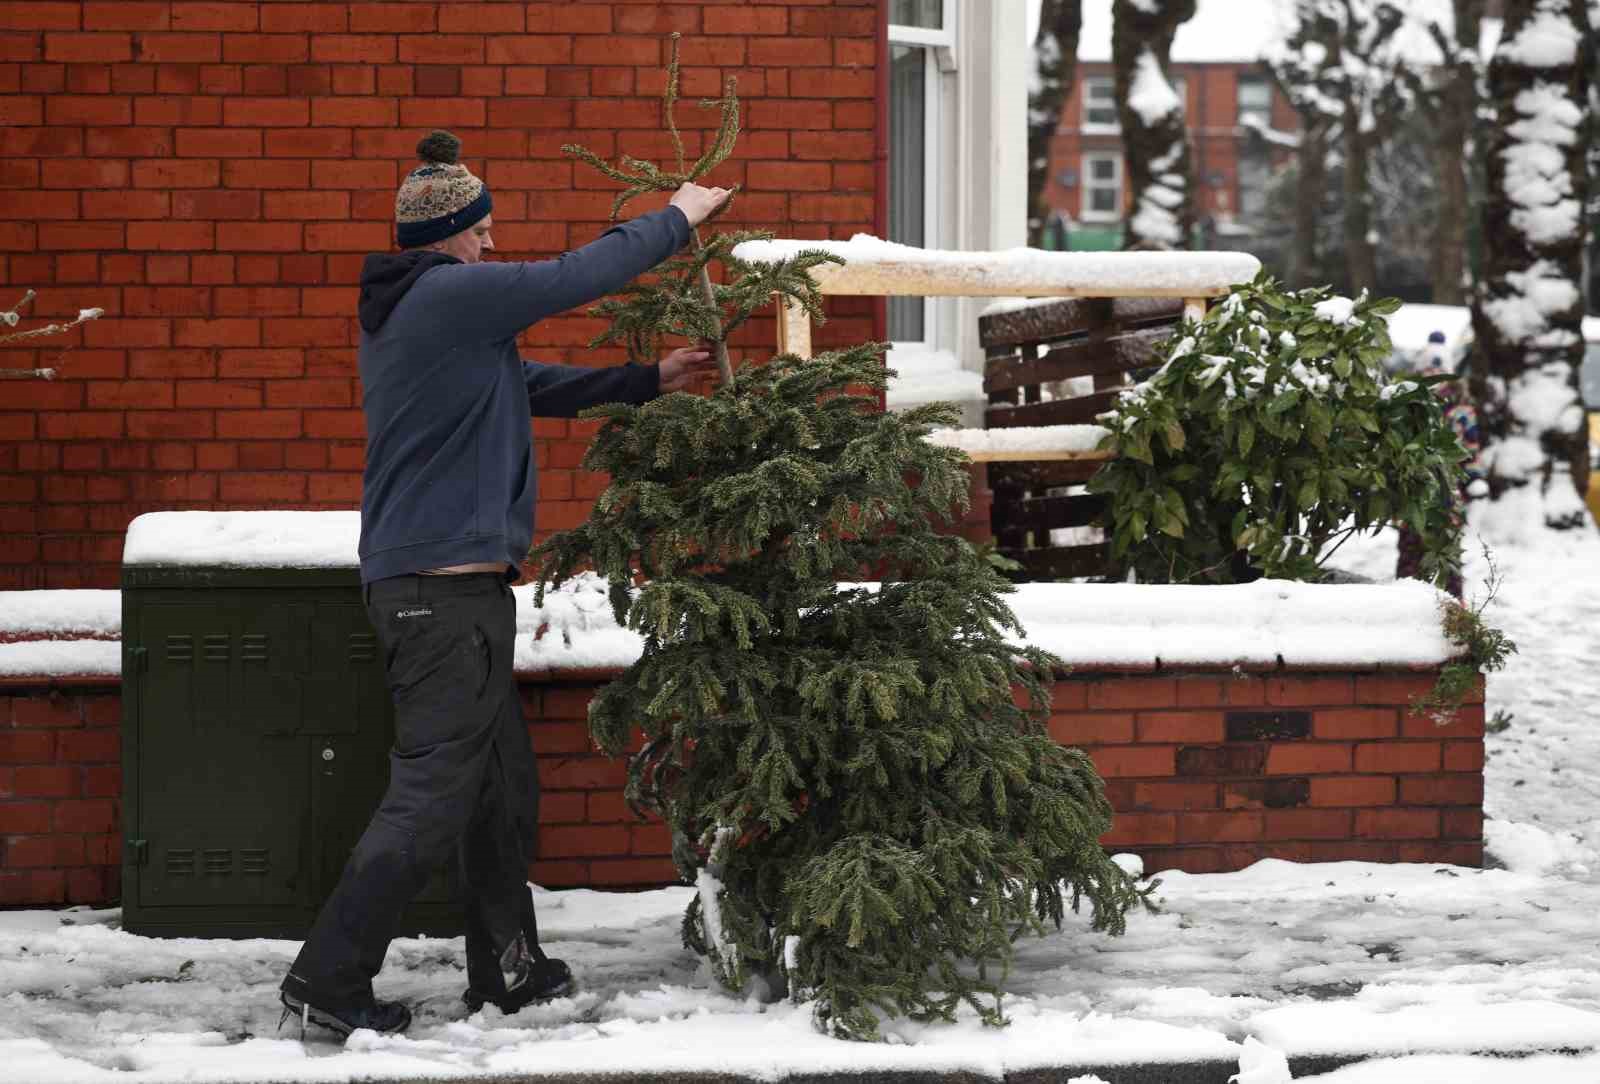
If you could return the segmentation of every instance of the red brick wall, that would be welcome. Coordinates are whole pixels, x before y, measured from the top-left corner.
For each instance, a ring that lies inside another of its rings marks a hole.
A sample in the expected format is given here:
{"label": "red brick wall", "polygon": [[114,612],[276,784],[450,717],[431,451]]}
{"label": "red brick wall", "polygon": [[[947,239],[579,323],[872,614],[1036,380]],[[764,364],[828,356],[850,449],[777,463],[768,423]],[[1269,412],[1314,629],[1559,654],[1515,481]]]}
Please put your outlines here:
{"label": "red brick wall", "polygon": [[[1267,856],[1295,860],[1435,861],[1477,866],[1482,861],[1483,713],[1481,694],[1444,727],[1408,714],[1411,698],[1430,689],[1436,674],[1294,673],[1274,676],[1197,674],[1156,677],[1080,671],[1057,684],[1050,727],[1056,739],[1085,748],[1096,762],[1117,815],[1106,846],[1143,855],[1148,870],[1233,871]],[[119,690],[113,684],[62,691],[0,686],[0,904],[104,903],[118,894],[120,853]],[[584,719],[596,683],[527,681],[522,687],[542,783],[540,859],[530,872],[536,882],[552,887],[662,884],[674,881],[668,834],[660,823],[636,820],[622,801],[626,764],[593,751]]]}
{"label": "red brick wall", "polygon": [[[1186,114],[1196,188],[1196,214],[1238,213],[1238,161],[1247,141],[1237,125],[1237,85],[1240,74],[1265,75],[1265,68],[1258,64],[1215,63],[1211,64],[1176,63],[1171,73],[1186,80]],[[1110,62],[1088,62],[1077,65],[1074,84],[1065,101],[1051,144],[1046,198],[1052,208],[1079,220],[1086,200],[1082,160],[1084,152],[1122,151],[1120,133],[1083,132],[1082,81],[1088,77],[1111,77],[1114,69]],[[1284,131],[1298,131],[1299,120],[1280,91],[1272,86],[1273,126]],[[1059,181],[1067,170],[1078,176],[1077,184],[1069,189]],[[1124,173],[1123,192],[1125,206],[1132,207],[1132,194]],[[1275,161],[1288,157],[1281,151],[1275,153]],[[1220,178],[1220,185],[1210,184],[1213,177]]]}
{"label": "red brick wall", "polygon": [[[711,180],[746,187],[725,223],[801,237],[841,237],[874,229],[878,5],[872,0],[804,0],[800,3],[644,2],[339,3],[11,0],[0,7],[0,305],[36,287],[35,314],[55,317],[98,305],[107,317],[37,350],[0,350],[0,367],[58,366],[61,379],[0,384],[0,587],[114,586],[123,530],[133,516],[152,509],[349,508],[358,503],[363,431],[354,361],[356,278],[364,253],[391,247],[393,193],[423,132],[443,125],[463,136],[465,161],[492,186],[501,258],[544,258],[592,239],[603,228],[614,185],[560,154],[563,142],[661,160],[670,153],[659,106],[667,32],[684,33],[681,124],[693,154],[716,115],[693,104],[737,75],[745,130],[737,153]],[[589,430],[583,423],[539,421],[540,529],[562,529],[582,521],[603,480],[576,470]],[[530,358],[604,364],[619,354],[583,348],[602,325],[582,314],[542,322],[523,339]],[[871,300],[838,298],[818,345],[860,342],[876,334]],[[775,341],[772,321],[753,321],[740,342],[758,353]]]}

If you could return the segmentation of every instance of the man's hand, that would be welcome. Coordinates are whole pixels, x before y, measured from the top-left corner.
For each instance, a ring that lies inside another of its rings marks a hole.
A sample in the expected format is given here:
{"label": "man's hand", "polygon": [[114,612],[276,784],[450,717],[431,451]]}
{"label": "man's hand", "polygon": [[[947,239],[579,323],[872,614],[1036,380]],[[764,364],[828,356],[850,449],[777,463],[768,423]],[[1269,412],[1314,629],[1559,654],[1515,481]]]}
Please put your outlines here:
{"label": "man's hand", "polygon": [[717,366],[713,353],[704,345],[675,349],[659,361],[660,390],[662,394],[684,390],[702,377],[716,372]]}
{"label": "man's hand", "polygon": [[687,181],[675,192],[670,201],[670,205],[678,207],[685,215],[691,228],[697,227],[728,199],[730,192],[723,188],[707,188]]}

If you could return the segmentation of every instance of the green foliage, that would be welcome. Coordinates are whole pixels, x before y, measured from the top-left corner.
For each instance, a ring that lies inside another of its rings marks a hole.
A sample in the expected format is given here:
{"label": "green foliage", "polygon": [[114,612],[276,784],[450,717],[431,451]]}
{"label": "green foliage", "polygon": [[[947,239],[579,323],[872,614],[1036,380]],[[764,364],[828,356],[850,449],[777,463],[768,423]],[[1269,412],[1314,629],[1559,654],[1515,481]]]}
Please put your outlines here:
{"label": "green foliage", "polygon": [[[1054,658],[1006,642],[1019,629],[1002,596],[1012,589],[968,543],[932,526],[968,500],[964,455],[923,440],[929,426],[954,424],[954,409],[941,404],[885,415],[872,394],[886,385],[880,344],[868,344],[803,361],[789,355],[739,369],[735,383],[703,398],[681,393],[590,412],[604,420],[584,465],[612,476],[587,523],[546,543],[535,557],[558,582],[591,562],[612,582],[617,619],[644,636],[643,658],[595,697],[589,723],[601,748],[620,754],[638,728],[647,742],[630,767],[629,798],[661,814],[691,846],[680,858],[686,878],[716,865],[721,937],[738,944],[735,958],[721,960],[724,981],[739,988],[752,972],[775,969],[788,938],[799,938],[788,977],[794,997],[815,997],[819,1022],[838,1035],[873,1038],[881,1012],[948,1018],[962,1001],[999,1023],[1001,985],[1016,936],[1042,930],[1087,896],[1098,928],[1117,932],[1141,891],[1098,847],[1112,813],[1088,757],[1057,745],[1044,730]],[[685,924],[689,945],[711,954],[720,933],[705,928],[698,898]],[[838,587],[871,576],[881,587]]]}
{"label": "green foliage", "polygon": [[[1426,696],[1415,698],[1410,708],[1411,714],[1425,716],[1442,725],[1449,723],[1468,696],[1477,689],[1479,676],[1501,670],[1518,649],[1515,643],[1500,630],[1485,624],[1482,615],[1498,592],[1501,582],[1498,569],[1485,545],[1483,552],[1489,571],[1485,596],[1469,606],[1452,599],[1441,603],[1443,630],[1447,640],[1460,649],[1461,654],[1443,666],[1433,689]],[[1488,732],[1493,733],[1510,727],[1511,715],[1497,711]]]}
{"label": "green foliage", "polygon": [[[967,541],[933,528],[969,503],[965,455],[924,440],[931,426],[956,424],[956,408],[940,403],[888,414],[877,406],[887,379],[878,343],[801,358],[788,355],[741,365],[713,395],[668,394],[642,406],[610,405],[586,413],[603,421],[584,464],[611,477],[586,523],[539,546],[533,559],[554,583],[592,567],[609,580],[616,619],[643,636],[642,658],[592,700],[590,729],[601,748],[620,756],[642,730],[643,744],[630,760],[628,795],[635,808],[660,814],[672,829],[678,869],[701,889],[684,915],[684,941],[734,990],[765,981],[814,1004],[818,1026],[840,1037],[875,1039],[884,1014],[947,1019],[965,1002],[990,1023],[1002,1023],[1001,992],[1017,936],[1042,932],[1087,899],[1095,928],[1120,933],[1128,909],[1149,895],[1100,849],[1112,812],[1089,758],[1048,736],[1049,682],[1059,660],[1009,640],[1021,631],[1003,596],[1013,589]],[[736,326],[777,294],[820,317],[820,300],[808,271],[830,257],[814,251],[773,266],[749,266],[731,257],[732,238],[719,238],[599,309],[612,323],[602,341],[625,341],[636,357],[648,356],[661,337]],[[707,299],[694,291],[700,267],[720,262],[726,282]],[[641,163],[627,163],[625,185],[657,177]]]}
{"label": "green foliage", "polygon": [[1325,287],[1286,293],[1265,273],[1212,307],[1201,324],[1186,323],[1167,345],[1159,371],[1123,395],[1109,414],[1107,444],[1121,455],[1091,481],[1090,490],[1108,496],[1113,558],[1131,566],[1141,581],[1225,583],[1260,576],[1316,580],[1320,564],[1351,533],[1374,530],[1399,517],[1424,540],[1423,572],[1439,584],[1459,563],[1459,526],[1450,512],[1466,454],[1425,380],[1388,384],[1381,364],[1391,349],[1383,316],[1397,309],[1399,301],[1356,298],[1348,320],[1339,323],[1314,311],[1330,294]]}

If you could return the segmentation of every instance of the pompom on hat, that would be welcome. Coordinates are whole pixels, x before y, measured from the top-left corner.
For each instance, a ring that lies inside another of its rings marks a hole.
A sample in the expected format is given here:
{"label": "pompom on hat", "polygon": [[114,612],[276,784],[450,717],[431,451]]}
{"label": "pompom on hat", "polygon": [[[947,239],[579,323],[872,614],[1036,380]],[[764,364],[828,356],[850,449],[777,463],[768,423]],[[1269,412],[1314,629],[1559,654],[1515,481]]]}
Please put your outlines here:
{"label": "pompom on hat", "polygon": [[422,163],[408,174],[397,192],[395,206],[397,244],[402,248],[415,248],[442,240],[472,226],[492,211],[492,198],[486,185],[458,161],[462,144],[459,138],[446,130],[434,130],[417,143],[417,154]]}

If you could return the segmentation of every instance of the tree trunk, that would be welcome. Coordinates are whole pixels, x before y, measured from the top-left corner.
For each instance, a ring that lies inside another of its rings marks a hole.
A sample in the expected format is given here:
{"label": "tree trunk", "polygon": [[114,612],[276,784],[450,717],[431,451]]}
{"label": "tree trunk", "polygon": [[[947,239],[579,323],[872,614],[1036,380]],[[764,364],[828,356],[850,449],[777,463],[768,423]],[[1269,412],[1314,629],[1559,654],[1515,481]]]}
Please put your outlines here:
{"label": "tree trunk", "polygon": [[1436,106],[1432,117],[1435,140],[1432,148],[1438,192],[1438,205],[1430,264],[1433,303],[1459,306],[1467,301],[1466,277],[1470,200],[1467,169],[1478,99],[1476,58],[1487,0],[1454,0],[1454,62],[1446,65],[1435,99]]}
{"label": "tree trunk", "polygon": [[1073,86],[1081,16],[1082,0],[1043,0],[1034,47],[1035,78],[1029,93],[1028,150],[1028,245],[1038,247],[1052,210],[1047,195],[1053,137],[1059,125],[1062,107]]}
{"label": "tree trunk", "polygon": [[1194,219],[1191,167],[1183,105],[1168,81],[1170,49],[1177,27],[1194,15],[1197,0],[1113,0],[1113,50],[1117,105],[1126,158],[1126,174],[1134,199],[1124,234],[1125,249],[1189,248]]}
{"label": "tree trunk", "polygon": [[[1473,307],[1473,325],[1486,370],[1480,385],[1490,496],[1507,509],[1498,522],[1566,529],[1584,524],[1588,518],[1580,494],[1587,481],[1587,443],[1577,385],[1583,352],[1581,271],[1585,232],[1587,114],[1585,65],[1591,58],[1585,0],[1506,0],[1504,33],[1489,68],[1489,102],[1497,116],[1486,145],[1488,189],[1483,215],[1485,252],[1482,284]],[[1539,34],[1524,33],[1537,24]]]}
{"label": "tree trunk", "polygon": [[1376,249],[1377,241],[1373,220],[1368,164],[1376,137],[1376,131],[1364,127],[1366,121],[1355,102],[1347,99],[1342,139],[1345,158],[1343,175],[1344,233],[1348,287],[1353,294],[1377,289]]}
{"label": "tree trunk", "polygon": [[1328,281],[1321,242],[1327,193],[1328,160],[1334,135],[1343,113],[1330,107],[1330,96],[1321,89],[1341,52],[1337,22],[1330,17],[1329,11],[1310,0],[1297,0],[1295,7],[1296,29],[1283,49],[1269,57],[1268,69],[1277,87],[1298,114],[1301,140],[1296,152],[1297,163],[1293,238],[1288,260],[1288,282],[1300,288]]}
{"label": "tree trunk", "polygon": [[1314,115],[1302,115],[1301,143],[1297,149],[1296,200],[1294,219],[1294,233],[1287,274],[1289,282],[1296,288],[1305,288],[1324,278],[1319,240],[1326,184],[1328,137],[1327,125]]}

